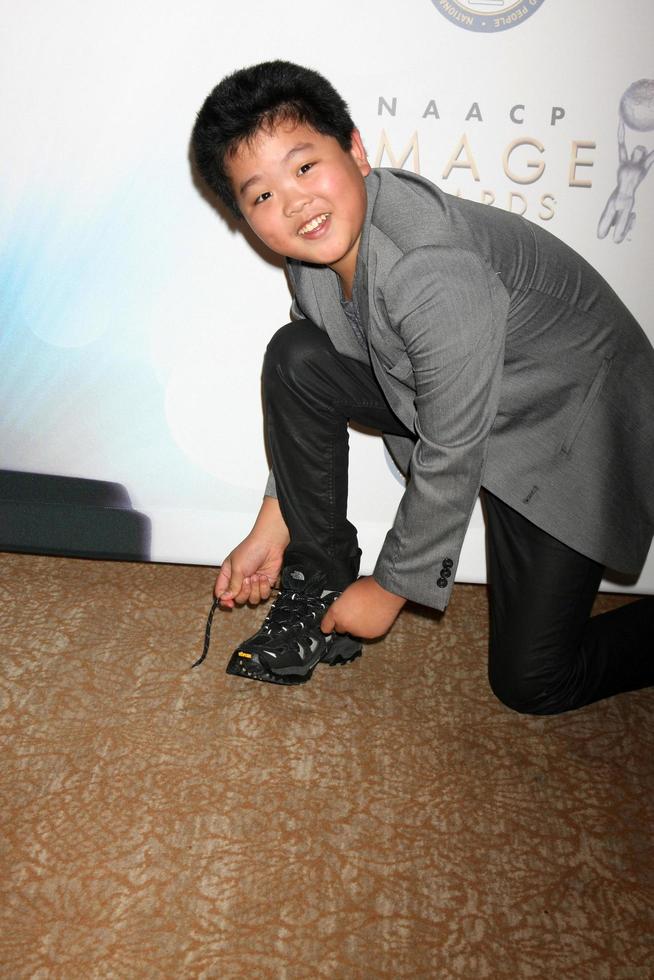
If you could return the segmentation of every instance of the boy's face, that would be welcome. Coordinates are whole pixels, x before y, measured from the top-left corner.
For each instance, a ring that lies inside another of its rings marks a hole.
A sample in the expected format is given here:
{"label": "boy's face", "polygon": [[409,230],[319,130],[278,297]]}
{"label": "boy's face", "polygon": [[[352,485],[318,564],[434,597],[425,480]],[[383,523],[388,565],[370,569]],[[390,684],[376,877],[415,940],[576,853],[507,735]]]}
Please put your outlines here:
{"label": "boy's face", "polygon": [[329,266],[341,277],[348,293],[352,285],[359,242],[366,211],[366,194],[364,178],[371,170],[358,131],[354,130],[351,151],[344,151],[335,138],[318,133],[306,125],[287,123],[278,126],[270,133],[261,130],[251,145],[242,145],[228,161],[227,168],[238,204],[245,219],[257,236],[276,253],[307,262]]}

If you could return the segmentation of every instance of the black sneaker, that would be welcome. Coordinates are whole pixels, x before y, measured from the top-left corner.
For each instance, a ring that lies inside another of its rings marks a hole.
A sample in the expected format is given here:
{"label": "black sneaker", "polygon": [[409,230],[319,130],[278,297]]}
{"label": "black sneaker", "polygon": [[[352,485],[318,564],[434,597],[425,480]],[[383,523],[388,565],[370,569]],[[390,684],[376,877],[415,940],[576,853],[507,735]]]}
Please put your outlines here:
{"label": "black sneaker", "polygon": [[325,590],[325,576],[319,573],[307,578],[299,568],[285,568],[282,577],[282,587],[259,631],[242,643],[232,655],[226,669],[227,674],[273,683],[290,685],[303,683],[309,680],[317,664],[321,661],[331,666],[348,662],[361,655],[362,641],[347,634],[322,634],[320,623],[327,608],[339,596],[341,592]]}

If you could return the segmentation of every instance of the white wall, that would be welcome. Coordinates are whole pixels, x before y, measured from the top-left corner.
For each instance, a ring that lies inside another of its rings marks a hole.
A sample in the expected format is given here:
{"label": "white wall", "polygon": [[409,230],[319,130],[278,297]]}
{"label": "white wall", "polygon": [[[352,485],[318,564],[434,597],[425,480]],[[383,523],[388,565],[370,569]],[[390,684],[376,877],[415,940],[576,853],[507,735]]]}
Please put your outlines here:
{"label": "white wall", "polygon": [[[651,49],[654,15],[650,0],[633,0],[619,7],[590,0],[416,0],[409,4],[378,0],[303,4],[246,0],[230,8],[213,0],[120,0],[110,5],[94,0],[30,0],[20,5],[1,0],[4,28],[0,41],[2,164],[0,171],[0,267],[2,467],[120,481],[127,487],[135,507],[152,517],[154,560],[217,563],[248,529],[257,510],[266,474],[259,395],[260,363],[268,335],[288,318],[289,297],[281,268],[215,212],[192,184],[187,154],[193,118],[207,93],[227,71],[279,56],[318,68],[346,95],[373,162],[417,169],[449,192],[519,210],[574,246],[602,272],[654,339],[651,241],[654,227],[654,167],[636,191],[636,224],[624,242],[597,238],[598,220],[616,181],[618,108],[622,94],[635,80],[654,77]],[[376,438],[352,434],[351,517],[361,530],[365,570],[369,572],[402,491]],[[459,569],[459,580],[484,580],[483,526],[476,511]],[[517,25],[502,31],[463,29],[463,18],[520,15]],[[631,130],[626,143],[654,149],[654,132]],[[652,554],[636,589],[654,591],[654,559]],[[450,167],[463,138],[462,167]]]}

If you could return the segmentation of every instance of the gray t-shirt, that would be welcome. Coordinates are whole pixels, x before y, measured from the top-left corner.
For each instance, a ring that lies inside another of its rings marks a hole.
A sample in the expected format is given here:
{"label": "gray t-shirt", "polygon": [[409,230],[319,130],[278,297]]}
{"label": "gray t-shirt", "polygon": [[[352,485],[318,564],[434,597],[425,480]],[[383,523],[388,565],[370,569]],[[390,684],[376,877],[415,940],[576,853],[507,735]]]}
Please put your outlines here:
{"label": "gray t-shirt", "polygon": [[341,291],[340,299],[342,307],[352,327],[354,335],[364,351],[368,354],[368,347],[366,338],[358,310],[353,300],[346,300]]}

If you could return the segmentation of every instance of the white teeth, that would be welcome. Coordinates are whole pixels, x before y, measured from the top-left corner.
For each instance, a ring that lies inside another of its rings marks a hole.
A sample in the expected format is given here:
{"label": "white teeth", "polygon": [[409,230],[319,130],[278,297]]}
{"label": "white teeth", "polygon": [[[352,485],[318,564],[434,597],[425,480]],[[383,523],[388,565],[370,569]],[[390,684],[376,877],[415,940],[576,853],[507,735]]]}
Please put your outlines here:
{"label": "white teeth", "polygon": [[325,213],[315,217],[315,218],[308,222],[298,230],[298,235],[304,235],[314,230],[326,221],[329,216],[329,213]]}

